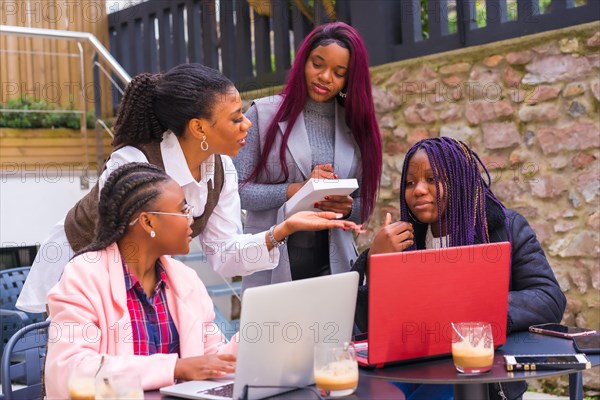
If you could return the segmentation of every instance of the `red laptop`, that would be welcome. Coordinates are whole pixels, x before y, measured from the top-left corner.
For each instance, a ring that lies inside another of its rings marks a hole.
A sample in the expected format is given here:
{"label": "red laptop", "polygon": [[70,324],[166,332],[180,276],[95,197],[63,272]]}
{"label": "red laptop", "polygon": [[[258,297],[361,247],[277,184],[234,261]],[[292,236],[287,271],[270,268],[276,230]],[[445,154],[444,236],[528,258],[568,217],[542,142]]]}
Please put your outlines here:
{"label": "red laptop", "polygon": [[511,251],[510,242],[488,244],[375,255],[370,257],[368,281],[369,289],[368,351],[364,351],[367,345],[357,344],[359,364],[380,367],[388,363],[442,355],[451,353],[452,328],[450,322],[465,322],[472,321],[489,322],[492,326],[495,347],[505,344],[506,332]]}

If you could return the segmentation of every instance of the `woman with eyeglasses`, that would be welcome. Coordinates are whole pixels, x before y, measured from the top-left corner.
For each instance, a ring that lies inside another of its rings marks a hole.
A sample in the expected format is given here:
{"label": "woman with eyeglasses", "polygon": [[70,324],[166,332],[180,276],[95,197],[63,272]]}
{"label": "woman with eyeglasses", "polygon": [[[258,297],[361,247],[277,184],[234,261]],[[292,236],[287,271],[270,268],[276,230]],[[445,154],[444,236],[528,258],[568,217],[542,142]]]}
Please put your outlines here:
{"label": "woman with eyeglasses", "polygon": [[293,232],[340,228],[357,228],[351,221],[335,220],[337,215],[330,213],[298,213],[255,234],[243,234],[237,174],[230,157],[235,156],[245,144],[251,122],[243,115],[241,98],[233,83],[218,71],[199,64],[182,64],[163,74],[144,73],[134,77],[127,87],[121,103],[115,127],[114,150],[107,162],[97,185],[69,211],[64,221],[57,224],[40,249],[17,303],[18,308],[31,312],[45,312],[47,292],[59,279],[64,267],[75,253],[79,252],[93,240],[98,223],[97,205],[99,192],[110,173],[120,166],[132,162],[148,162],[164,170],[182,188],[187,202],[193,209],[192,237],[199,236],[203,251],[213,269],[223,276],[249,275],[256,271],[275,268],[279,262],[279,251],[276,246]]}
{"label": "woman with eyeglasses", "polygon": [[218,377],[235,371],[237,343],[233,340],[227,344],[214,321],[213,304],[204,286],[194,270],[166,255],[187,254],[192,236],[192,211],[179,184],[159,168],[147,163],[129,163],[115,170],[107,179],[101,192],[98,210],[98,229],[92,242],[68,263],[59,282],[48,294],[48,304],[51,321],[45,371],[46,394],[49,399],[69,397],[68,375],[75,365],[101,365],[111,374],[127,374],[140,376],[143,390],[150,390],[173,384],[177,380],[199,380]]}

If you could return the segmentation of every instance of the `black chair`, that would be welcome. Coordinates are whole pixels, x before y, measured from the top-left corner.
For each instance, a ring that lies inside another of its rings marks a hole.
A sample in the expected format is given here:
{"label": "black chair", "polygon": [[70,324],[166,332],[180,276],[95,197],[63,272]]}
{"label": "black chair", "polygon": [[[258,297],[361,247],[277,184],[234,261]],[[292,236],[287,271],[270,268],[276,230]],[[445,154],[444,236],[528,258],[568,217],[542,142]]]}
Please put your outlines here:
{"label": "black chair", "polygon": [[27,313],[17,310],[15,306],[18,297],[31,267],[19,267],[0,271],[0,355],[4,347],[11,337],[20,329],[30,324],[43,321],[45,319],[43,313]]}
{"label": "black chair", "polygon": [[[3,395],[6,400],[19,400],[24,399],[31,400],[42,399],[43,387],[42,380],[45,361],[46,347],[48,339],[48,328],[51,321],[44,321],[26,326],[13,335],[6,345],[2,355],[0,377],[2,384],[2,391]],[[15,363],[11,361],[12,357],[17,352],[20,356],[24,355],[23,360]],[[12,382],[17,382],[25,385],[24,387],[20,387],[13,390],[12,386]]]}

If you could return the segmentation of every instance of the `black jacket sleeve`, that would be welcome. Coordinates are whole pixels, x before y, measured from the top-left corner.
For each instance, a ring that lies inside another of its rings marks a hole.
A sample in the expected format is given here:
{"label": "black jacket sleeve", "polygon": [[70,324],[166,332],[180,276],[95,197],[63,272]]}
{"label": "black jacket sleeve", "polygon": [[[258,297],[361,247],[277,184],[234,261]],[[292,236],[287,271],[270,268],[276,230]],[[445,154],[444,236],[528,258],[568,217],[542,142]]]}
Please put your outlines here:
{"label": "black jacket sleeve", "polygon": [[365,281],[366,269],[368,261],[369,248],[361,253],[355,262],[352,267],[352,271],[357,271],[359,274],[359,284],[357,296],[357,300],[355,314],[355,323],[359,332],[367,332],[368,328],[368,285],[363,284]]}
{"label": "black jacket sleeve", "polygon": [[368,259],[370,248],[368,248],[360,254],[352,266],[351,271],[355,271],[359,273],[359,286],[363,285],[367,267]]}
{"label": "black jacket sleeve", "polygon": [[508,313],[508,333],[527,329],[530,325],[542,323],[560,322],[566,305],[566,299],[557,281],[540,244],[533,230],[525,218],[513,210],[507,210],[512,238],[512,258]]}

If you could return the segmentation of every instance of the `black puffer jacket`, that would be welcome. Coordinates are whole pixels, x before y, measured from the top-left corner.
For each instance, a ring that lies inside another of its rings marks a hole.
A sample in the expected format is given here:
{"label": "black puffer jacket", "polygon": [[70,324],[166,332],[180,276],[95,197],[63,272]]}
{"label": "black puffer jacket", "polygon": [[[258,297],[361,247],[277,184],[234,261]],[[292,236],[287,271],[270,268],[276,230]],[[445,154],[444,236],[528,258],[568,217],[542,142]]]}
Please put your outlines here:
{"label": "black puffer jacket", "polygon": [[[506,220],[500,208],[494,203],[489,200],[486,204],[486,211],[491,242],[510,241],[512,246],[508,312],[507,334],[518,331],[526,330],[531,325],[543,323],[560,322],[566,305],[566,299],[559,286],[542,248],[533,230],[525,218],[514,210],[506,209]],[[360,286],[359,291],[355,319],[358,329],[364,332],[367,331],[368,312],[368,286]],[[519,398],[526,389],[526,382],[514,382],[510,384],[502,384],[502,389],[508,399]],[[415,225],[415,239],[418,249],[424,249],[427,225]],[[359,272],[361,276],[360,282],[364,281],[364,273],[368,258],[368,249],[357,259],[352,269]],[[499,389],[498,384],[490,384],[490,398],[501,398],[498,394]],[[505,227],[508,219],[509,232]]]}

